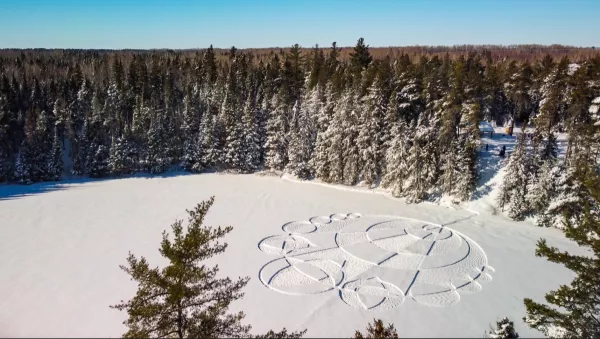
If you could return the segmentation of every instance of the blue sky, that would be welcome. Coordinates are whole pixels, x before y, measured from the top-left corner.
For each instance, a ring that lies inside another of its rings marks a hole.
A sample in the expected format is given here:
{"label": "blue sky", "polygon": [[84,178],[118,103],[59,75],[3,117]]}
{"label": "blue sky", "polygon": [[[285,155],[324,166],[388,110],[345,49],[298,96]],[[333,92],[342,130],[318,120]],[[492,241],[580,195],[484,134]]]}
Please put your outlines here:
{"label": "blue sky", "polygon": [[337,0],[89,0],[0,0],[0,48],[175,48],[202,48],[212,44],[216,47],[228,48],[234,45],[239,48],[285,46],[297,43],[303,46],[329,46],[333,40],[341,46],[353,45],[361,35],[372,46],[480,44],[519,44],[526,43],[549,44],[557,43],[579,46],[600,46],[600,0]]}

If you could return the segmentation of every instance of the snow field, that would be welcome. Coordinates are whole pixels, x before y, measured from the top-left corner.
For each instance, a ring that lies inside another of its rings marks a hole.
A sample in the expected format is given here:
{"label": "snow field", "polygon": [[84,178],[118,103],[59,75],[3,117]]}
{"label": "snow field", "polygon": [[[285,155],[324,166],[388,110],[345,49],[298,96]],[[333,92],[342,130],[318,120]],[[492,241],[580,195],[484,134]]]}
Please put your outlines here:
{"label": "snow field", "polygon": [[375,317],[395,324],[400,335],[412,337],[479,337],[501,316],[510,316],[522,337],[540,337],[540,333],[530,330],[519,320],[524,314],[523,297],[541,300],[546,292],[570,281],[573,275],[565,268],[534,256],[535,244],[541,236],[551,244],[576,252],[581,250],[555,229],[543,229],[486,214],[477,215],[468,211],[429,204],[408,205],[380,194],[363,194],[310,184],[299,184],[274,177],[251,175],[203,174],[166,177],[36,184],[31,186],[0,186],[0,271],[0,336],[117,337],[126,330],[121,323],[127,315],[107,307],[134,295],[136,287],[119,268],[129,252],[146,257],[152,265],[164,265],[158,251],[162,231],[178,218],[186,219],[185,210],[215,194],[216,200],[206,219],[209,225],[234,225],[234,230],[225,238],[229,246],[223,255],[212,259],[209,264],[218,263],[223,277],[251,276],[244,298],[234,303],[232,311],[244,310],[255,334],[285,327],[291,330],[308,329],[307,337],[350,337]]}

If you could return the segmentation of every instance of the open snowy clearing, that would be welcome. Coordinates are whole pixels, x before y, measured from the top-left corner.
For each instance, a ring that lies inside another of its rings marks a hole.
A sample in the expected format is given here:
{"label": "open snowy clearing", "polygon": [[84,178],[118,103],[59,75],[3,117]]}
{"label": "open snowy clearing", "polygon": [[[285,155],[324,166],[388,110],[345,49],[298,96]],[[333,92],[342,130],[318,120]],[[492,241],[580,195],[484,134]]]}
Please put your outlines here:
{"label": "open snowy clearing", "polygon": [[363,330],[374,317],[394,323],[401,337],[480,337],[498,317],[507,316],[514,320],[518,332],[524,337],[540,337],[541,333],[528,329],[520,320],[524,314],[523,297],[529,297],[542,302],[544,293],[572,280],[572,274],[563,267],[534,256],[535,244],[540,237],[548,238],[549,243],[576,252],[582,251],[555,229],[544,229],[494,216],[429,204],[409,205],[385,195],[346,191],[312,184],[300,184],[274,177],[251,175],[204,174],[63,183],[45,183],[28,186],[0,186],[0,336],[118,337],[126,330],[122,324],[127,314],[113,310],[109,306],[134,295],[136,287],[120,269],[129,251],[146,257],[154,266],[164,263],[158,251],[161,234],[177,218],[186,218],[185,210],[214,194],[217,198],[206,219],[209,225],[233,225],[235,230],[225,239],[230,244],[224,255],[213,259],[220,266],[222,275],[251,277],[244,298],[234,304],[233,310],[244,310],[253,333],[286,327],[292,330],[308,329],[307,337],[351,337],[356,329]]}

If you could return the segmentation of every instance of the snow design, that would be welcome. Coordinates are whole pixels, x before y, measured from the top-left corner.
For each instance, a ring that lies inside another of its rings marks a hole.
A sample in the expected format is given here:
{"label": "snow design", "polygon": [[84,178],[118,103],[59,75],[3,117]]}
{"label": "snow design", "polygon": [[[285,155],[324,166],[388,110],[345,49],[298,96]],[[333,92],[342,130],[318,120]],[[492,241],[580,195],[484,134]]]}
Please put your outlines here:
{"label": "snow design", "polygon": [[459,302],[461,294],[476,293],[482,290],[482,284],[492,280],[490,273],[495,271],[488,264],[487,256],[481,247],[467,236],[445,226],[396,216],[362,215],[358,213],[339,214],[313,217],[306,221],[288,222],[281,227],[285,234],[270,236],[260,241],[258,247],[262,252],[278,257],[262,267],[259,272],[260,281],[270,289],[287,295],[304,295],[334,292],[348,305],[364,310],[389,310],[401,305],[407,298],[424,306],[445,307]]}

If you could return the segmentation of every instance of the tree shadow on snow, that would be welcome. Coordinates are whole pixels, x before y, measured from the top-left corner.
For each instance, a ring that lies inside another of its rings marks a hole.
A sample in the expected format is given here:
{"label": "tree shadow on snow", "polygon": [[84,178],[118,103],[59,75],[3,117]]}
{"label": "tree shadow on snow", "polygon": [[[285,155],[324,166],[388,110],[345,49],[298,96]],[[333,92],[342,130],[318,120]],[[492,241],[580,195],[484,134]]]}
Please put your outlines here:
{"label": "tree shadow on snow", "polygon": [[138,173],[130,175],[126,175],[115,177],[94,178],[84,177],[74,177],[66,178],[61,181],[36,183],[28,185],[24,185],[15,183],[5,184],[0,184],[0,201],[23,198],[29,196],[76,188],[80,185],[92,183],[125,179],[138,178],[152,179],[157,178],[169,178],[196,174],[183,171],[173,171],[159,174]]}

